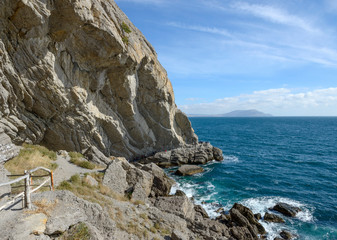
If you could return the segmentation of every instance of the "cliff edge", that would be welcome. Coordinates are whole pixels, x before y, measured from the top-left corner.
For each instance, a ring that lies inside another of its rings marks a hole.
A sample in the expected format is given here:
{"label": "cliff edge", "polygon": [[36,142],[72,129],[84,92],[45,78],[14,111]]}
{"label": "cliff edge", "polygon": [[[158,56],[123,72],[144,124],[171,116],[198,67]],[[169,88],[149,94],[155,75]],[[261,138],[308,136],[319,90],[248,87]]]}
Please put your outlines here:
{"label": "cliff edge", "polygon": [[156,53],[151,45],[120,9],[113,0],[2,0],[0,4],[0,126],[16,145],[24,142],[39,143],[56,150],[60,149],[83,152],[91,146],[95,146],[106,155],[123,156],[130,159],[158,151],[196,143],[198,140],[187,117],[175,105],[172,86],[165,70],[158,61]]}

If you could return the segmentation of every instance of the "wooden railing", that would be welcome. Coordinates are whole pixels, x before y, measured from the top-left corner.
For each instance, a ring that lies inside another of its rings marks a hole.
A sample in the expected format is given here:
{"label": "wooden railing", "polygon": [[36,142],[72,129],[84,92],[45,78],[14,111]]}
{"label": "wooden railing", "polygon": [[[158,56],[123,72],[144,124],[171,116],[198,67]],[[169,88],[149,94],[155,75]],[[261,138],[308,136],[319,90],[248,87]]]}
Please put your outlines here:
{"label": "wooden railing", "polygon": [[[19,182],[23,180],[25,180],[25,190],[17,195],[13,197],[13,199],[9,201],[2,206],[0,206],[0,211],[7,208],[9,206],[10,206],[20,199],[22,198],[23,202],[24,202],[23,207],[30,209],[31,209],[32,206],[31,201],[31,194],[33,193],[42,187],[47,183],[49,182],[49,184],[50,190],[54,190],[53,175],[53,171],[43,167],[38,167],[27,171],[28,170],[26,170],[24,175],[9,175],[10,177],[17,176],[19,177],[17,179],[4,183],[0,183],[0,187],[13,184]],[[35,188],[33,190],[32,187],[32,179],[38,177],[49,177]],[[31,174],[37,171],[38,170],[43,170],[47,172],[49,173],[46,175],[34,176]]]}

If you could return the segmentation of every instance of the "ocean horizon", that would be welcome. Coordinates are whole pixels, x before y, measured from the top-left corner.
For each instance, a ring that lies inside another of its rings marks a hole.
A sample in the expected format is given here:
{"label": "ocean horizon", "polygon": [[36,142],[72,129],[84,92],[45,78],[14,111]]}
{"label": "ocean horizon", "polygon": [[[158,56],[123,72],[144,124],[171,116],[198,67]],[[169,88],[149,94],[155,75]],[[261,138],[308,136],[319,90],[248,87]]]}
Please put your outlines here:
{"label": "ocean horizon", "polygon": [[176,189],[182,189],[199,204],[205,208],[210,216],[215,217],[219,214],[214,211],[221,207],[228,211],[236,201],[248,207],[254,212],[263,215],[278,202],[284,202],[303,209],[295,218],[290,218],[279,215],[286,220],[286,224],[261,222],[268,232],[268,239],[273,240],[281,230],[285,229],[305,240],[330,240],[337,239],[337,117],[330,117],[217,117],[196,117],[190,118],[192,126],[199,137],[199,141],[206,141],[223,150],[224,162],[212,162],[205,165],[205,172],[193,176],[179,177],[173,175],[173,169],[168,169],[167,173],[177,181]]}

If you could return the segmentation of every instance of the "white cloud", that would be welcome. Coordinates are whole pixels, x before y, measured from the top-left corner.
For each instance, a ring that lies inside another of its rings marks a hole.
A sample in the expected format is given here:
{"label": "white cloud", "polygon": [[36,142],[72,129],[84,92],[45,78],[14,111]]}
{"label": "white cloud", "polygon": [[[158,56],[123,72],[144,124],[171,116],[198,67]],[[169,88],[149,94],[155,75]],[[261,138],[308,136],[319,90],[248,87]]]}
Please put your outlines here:
{"label": "white cloud", "polygon": [[252,4],[251,4],[244,2],[237,2],[232,5],[232,6],[237,9],[244,11],[257,17],[259,17],[272,22],[286,25],[291,26],[297,27],[310,32],[317,32],[318,30],[314,27],[312,26],[308,20],[295,15],[293,15],[282,9],[266,5]]}
{"label": "white cloud", "polygon": [[183,29],[196,31],[201,32],[216,34],[228,37],[232,37],[232,33],[231,35],[227,30],[213,27],[209,27],[194,25],[190,25],[174,22],[169,22],[171,23],[167,23],[167,25],[178,28]]}
{"label": "white cloud", "polygon": [[189,114],[220,114],[236,110],[240,110],[255,109],[278,116],[337,116],[337,87],[335,88],[318,89],[311,91],[305,91],[299,92],[292,89],[283,88],[258,91],[256,91],[250,94],[243,94],[238,96],[218,99],[210,103],[204,103],[185,105],[179,106],[181,110]]}
{"label": "white cloud", "polygon": [[160,5],[168,2],[170,1],[164,0],[116,0],[117,4],[119,2],[132,2],[140,4],[149,4]]}

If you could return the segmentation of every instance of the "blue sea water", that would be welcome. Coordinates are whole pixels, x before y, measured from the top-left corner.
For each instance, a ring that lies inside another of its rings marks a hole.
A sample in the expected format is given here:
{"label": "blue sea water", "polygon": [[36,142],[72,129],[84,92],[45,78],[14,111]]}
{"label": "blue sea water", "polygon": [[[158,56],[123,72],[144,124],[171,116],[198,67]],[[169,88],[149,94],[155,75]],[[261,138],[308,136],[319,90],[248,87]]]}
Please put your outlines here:
{"label": "blue sea water", "polygon": [[254,213],[261,213],[262,215],[279,201],[298,206],[303,210],[294,218],[284,217],[287,223],[283,224],[274,223],[270,224],[262,222],[269,233],[268,239],[274,239],[282,229],[287,229],[296,234],[302,239],[309,240],[318,240],[323,239],[330,240],[337,239],[337,118],[329,117],[274,117],[272,118],[191,118],[192,125],[200,141],[208,141],[223,150],[225,160],[221,162],[213,162],[206,164],[204,173],[188,177],[180,177],[174,176],[171,169],[166,171],[178,182],[176,187],[185,190],[189,196],[193,196],[197,203],[207,202],[204,206],[212,217],[216,216],[215,210],[222,205],[228,211],[236,201],[250,207]]}

